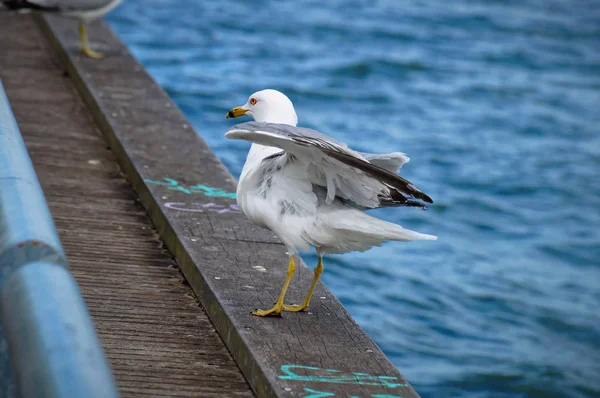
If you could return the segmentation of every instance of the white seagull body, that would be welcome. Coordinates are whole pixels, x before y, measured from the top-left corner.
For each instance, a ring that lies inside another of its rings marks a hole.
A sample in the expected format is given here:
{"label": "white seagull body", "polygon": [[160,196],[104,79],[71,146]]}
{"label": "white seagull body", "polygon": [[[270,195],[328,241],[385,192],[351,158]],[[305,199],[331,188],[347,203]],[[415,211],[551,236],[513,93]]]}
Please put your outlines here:
{"label": "white seagull body", "polygon": [[[271,310],[254,312],[255,316],[280,315],[282,311],[306,311],[317,280],[323,269],[321,257],[326,253],[343,253],[353,251],[365,251],[386,241],[436,240],[435,236],[418,233],[368,215],[362,210],[390,206],[410,206],[425,207],[420,201],[433,203],[429,197],[395,173],[409,158],[401,152],[380,155],[359,153],[330,137],[311,129],[297,127],[297,117],[291,101],[283,94],[274,90],[263,90],[252,95],[245,105],[231,110],[227,117],[250,115],[257,121],[238,124],[227,131],[226,138],[241,139],[253,142],[237,187],[237,201],[244,214],[255,224],[273,231],[286,246],[290,257],[288,276],[279,300]],[[294,257],[301,251],[309,250],[309,244],[316,248],[319,260],[309,294],[301,305],[287,306],[282,303],[295,268]]]}

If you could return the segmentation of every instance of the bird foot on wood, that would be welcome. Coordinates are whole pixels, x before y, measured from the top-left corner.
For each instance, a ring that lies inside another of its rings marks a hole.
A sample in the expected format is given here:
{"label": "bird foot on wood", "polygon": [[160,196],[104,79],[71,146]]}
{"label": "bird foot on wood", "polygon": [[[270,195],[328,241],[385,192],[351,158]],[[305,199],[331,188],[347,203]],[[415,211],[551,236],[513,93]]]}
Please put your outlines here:
{"label": "bird foot on wood", "polygon": [[283,307],[283,311],[292,312],[308,311],[308,305],[302,304],[298,305],[284,305]]}
{"label": "bird foot on wood", "polygon": [[251,313],[252,315],[261,317],[270,316],[277,316],[281,317],[282,315],[283,305],[275,305],[274,307],[268,310],[260,310],[258,309]]}

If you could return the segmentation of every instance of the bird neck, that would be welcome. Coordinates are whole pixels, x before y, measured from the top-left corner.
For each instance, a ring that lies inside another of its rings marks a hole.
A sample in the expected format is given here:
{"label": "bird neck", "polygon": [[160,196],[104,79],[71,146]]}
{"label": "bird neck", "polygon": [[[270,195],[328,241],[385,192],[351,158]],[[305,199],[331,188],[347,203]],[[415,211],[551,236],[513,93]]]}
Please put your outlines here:
{"label": "bird neck", "polygon": [[284,111],[278,110],[274,110],[265,115],[255,115],[254,119],[258,122],[285,124],[293,126],[297,126],[298,120],[297,116],[293,108],[290,112],[289,110]]}

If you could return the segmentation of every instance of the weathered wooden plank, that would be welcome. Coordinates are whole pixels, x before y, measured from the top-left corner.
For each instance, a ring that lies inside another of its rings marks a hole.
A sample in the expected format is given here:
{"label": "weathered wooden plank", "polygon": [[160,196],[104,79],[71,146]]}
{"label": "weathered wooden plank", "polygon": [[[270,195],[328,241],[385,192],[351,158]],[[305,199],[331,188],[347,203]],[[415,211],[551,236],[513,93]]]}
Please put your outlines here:
{"label": "weathered wooden plank", "polygon": [[192,296],[171,255],[165,248],[130,185],[125,179],[86,107],[70,79],[64,75],[64,70],[32,16],[0,12],[0,76],[6,84],[8,94],[59,233],[72,270],[93,320],[124,397],[137,396],[253,396],[250,388],[206,315]]}
{"label": "weathered wooden plank", "polygon": [[[65,65],[130,181],[211,319],[258,396],[417,397],[416,393],[376,345],[356,323],[326,287],[320,283],[309,313],[286,313],[283,318],[259,318],[249,315],[252,308],[272,306],[284,279],[286,260],[284,249],[270,233],[249,223],[237,209],[234,202],[235,180],[191,127],[180,111],[139,65],[104,23],[94,24],[94,32],[111,52],[101,63],[86,59],[73,50],[76,37],[75,26],[57,18],[46,17],[48,31],[64,58]],[[311,271],[302,264],[289,299],[299,299],[310,281]]]}

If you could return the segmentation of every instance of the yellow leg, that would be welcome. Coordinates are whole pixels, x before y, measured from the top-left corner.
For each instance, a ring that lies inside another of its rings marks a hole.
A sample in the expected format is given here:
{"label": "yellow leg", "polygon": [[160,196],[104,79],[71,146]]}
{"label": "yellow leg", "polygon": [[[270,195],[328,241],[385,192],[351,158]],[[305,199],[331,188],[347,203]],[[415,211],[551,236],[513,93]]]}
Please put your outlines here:
{"label": "yellow leg", "polygon": [[95,59],[100,59],[104,57],[104,55],[100,53],[93,51],[89,46],[86,24],[80,22],[79,26],[79,30],[82,48],[81,49],[84,54],[89,57]]}
{"label": "yellow leg", "polygon": [[293,312],[306,311],[310,303],[311,298],[315,288],[318,280],[324,269],[322,261],[322,257],[319,257],[317,266],[314,271],[313,279],[310,287],[308,293],[303,301],[300,305],[284,305],[283,310],[286,311]]}
{"label": "yellow leg", "polygon": [[259,316],[270,316],[268,315],[277,316],[281,316],[281,313],[284,307],[284,299],[288,288],[292,278],[296,270],[295,260],[293,256],[291,256],[289,261],[286,279],[279,297],[274,307],[268,310],[257,310],[251,313],[252,315]]}

